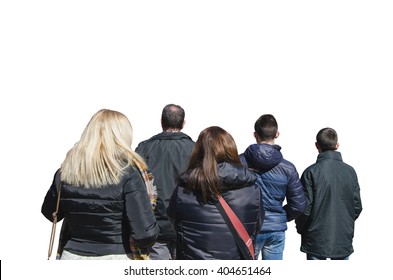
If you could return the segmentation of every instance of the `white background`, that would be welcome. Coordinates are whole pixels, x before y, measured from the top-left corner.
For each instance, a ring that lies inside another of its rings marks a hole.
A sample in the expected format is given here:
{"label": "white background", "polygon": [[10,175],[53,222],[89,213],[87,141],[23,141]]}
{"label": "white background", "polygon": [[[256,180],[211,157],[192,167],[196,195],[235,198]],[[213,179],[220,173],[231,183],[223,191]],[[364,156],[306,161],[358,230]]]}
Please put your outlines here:
{"label": "white background", "polygon": [[[299,251],[300,241],[293,223],[289,223],[283,262],[271,264],[275,271],[270,278],[281,276],[317,277],[391,275],[387,256],[393,251],[390,240],[392,184],[391,179],[392,102],[393,54],[393,8],[390,1],[86,1],[1,1],[0,6],[0,41],[1,199],[0,257],[5,279],[21,279],[24,275],[49,279],[51,272],[68,279],[82,272],[76,272],[80,264],[45,262],[51,225],[40,213],[41,204],[55,172],[68,151],[79,138],[90,117],[102,107],[120,111],[129,117],[134,129],[133,149],[141,141],[159,132],[161,109],[168,103],[180,104],[186,111],[186,124],[184,131],[195,140],[202,129],[217,124],[230,132],[238,144],[239,153],[255,141],[252,135],[254,122],[261,114],[270,113],[276,116],[281,134],[276,143],[282,146],[282,155],[297,166],[299,173],[316,160],[315,136],[319,129],[328,126],[337,129],[343,160],[355,168],[359,178],[364,209],[356,224],[354,243],[355,252],[344,265],[328,261],[316,265],[304,261],[306,255]],[[82,273],[102,279],[121,277],[123,265],[110,263],[105,266],[89,263]],[[199,267],[208,266],[212,263],[202,262]]]}

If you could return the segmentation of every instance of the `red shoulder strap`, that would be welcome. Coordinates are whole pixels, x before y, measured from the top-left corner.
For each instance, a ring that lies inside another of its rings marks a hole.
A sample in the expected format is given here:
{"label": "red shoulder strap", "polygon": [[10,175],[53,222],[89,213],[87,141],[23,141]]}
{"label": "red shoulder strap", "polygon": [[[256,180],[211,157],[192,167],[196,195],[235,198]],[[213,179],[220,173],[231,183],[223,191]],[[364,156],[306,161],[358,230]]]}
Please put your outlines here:
{"label": "red shoulder strap", "polygon": [[219,201],[227,214],[231,221],[231,222],[236,229],[242,239],[251,253],[253,259],[255,259],[255,257],[253,243],[249,235],[244,226],[230,207],[222,197],[220,194],[218,197]]}

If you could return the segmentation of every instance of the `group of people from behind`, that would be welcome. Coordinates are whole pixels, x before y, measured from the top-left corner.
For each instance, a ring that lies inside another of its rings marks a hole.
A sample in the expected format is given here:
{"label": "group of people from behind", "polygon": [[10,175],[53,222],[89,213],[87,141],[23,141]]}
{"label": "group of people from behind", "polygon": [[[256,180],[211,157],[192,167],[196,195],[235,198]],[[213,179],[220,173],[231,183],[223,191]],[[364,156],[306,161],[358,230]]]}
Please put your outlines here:
{"label": "group of people from behind", "polygon": [[[319,153],[316,162],[307,168],[300,178],[294,164],[283,158],[280,146],[274,143],[279,134],[277,121],[272,114],[264,114],[255,122],[254,129],[255,144],[251,144],[243,153],[239,154],[236,144],[230,133],[218,126],[211,126],[201,131],[196,141],[182,132],[185,122],[185,111],[180,105],[169,104],[163,108],[161,119],[162,132],[140,143],[135,150],[131,149],[133,134],[131,123],[124,114],[116,111],[104,109],[94,114],[84,130],[80,139],[68,152],[65,159],[55,174],[52,184],[46,194],[41,211],[48,220],[52,221],[57,199],[60,195],[58,219],[63,221],[58,251],[59,259],[140,259],[134,249],[139,248],[152,260],[233,259],[245,259],[217,206],[219,196],[225,200],[244,226],[254,245],[256,259],[282,260],[285,244],[285,234],[288,222],[295,220],[297,230],[301,237],[301,251],[307,254],[308,260],[335,259],[348,259],[353,252],[354,224],[362,209],[358,180],[354,168],[343,162],[338,146],[338,136],[333,128],[325,128],[319,131],[316,138],[316,146]],[[154,190],[144,179],[144,171],[150,171],[154,178]]]}

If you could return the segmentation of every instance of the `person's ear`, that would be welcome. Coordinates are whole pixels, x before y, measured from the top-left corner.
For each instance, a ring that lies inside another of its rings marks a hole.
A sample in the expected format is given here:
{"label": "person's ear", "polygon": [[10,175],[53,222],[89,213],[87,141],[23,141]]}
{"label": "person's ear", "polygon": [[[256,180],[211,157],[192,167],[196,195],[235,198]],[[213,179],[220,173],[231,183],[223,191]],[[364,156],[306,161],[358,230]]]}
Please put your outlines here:
{"label": "person's ear", "polygon": [[186,121],[187,120],[184,120],[181,128],[183,129],[185,125]]}
{"label": "person's ear", "polygon": [[337,143],[335,147],[335,149],[336,151],[339,147],[339,143]]}
{"label": "person's ear", "polygon": [[321,150],[320,145],[316,142],[315,141],[315,146],[319,153]]}
{"label": "person's ear", "polygon": [[253,134],[253,135],[256,140],[256,141],[259,145],[260,141],[260,140],[258,135],[255,131]]}
{"label": "person's ear", "polygon": [[275,138],[278,138],[280,136],[280,132],[278,130],[275,136]]}

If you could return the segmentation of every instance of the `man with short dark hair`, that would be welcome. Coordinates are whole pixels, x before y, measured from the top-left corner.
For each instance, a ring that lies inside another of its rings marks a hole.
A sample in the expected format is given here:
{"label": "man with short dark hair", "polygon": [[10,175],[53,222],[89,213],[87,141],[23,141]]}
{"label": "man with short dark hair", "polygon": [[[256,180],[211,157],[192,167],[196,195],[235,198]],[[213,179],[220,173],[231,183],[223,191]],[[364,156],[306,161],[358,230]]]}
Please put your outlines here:
{"label": "man with short dark hair", "polygon": [[168,104],[163,109],[161,119],[162,132],[140,143],[136,149],[136,152],[143,156],[147,163],[149,169],[154,177],[154,185],[156,185],[158,194],[155,212],[156,219],[160,229],[159,235],[156,242],[150,250],[150,258],[154,260],[167,260],[176,258],[176,233],[167,216],[167,210],[172,193],[176,186],[176,182],[178,175],[187,169],[190,156],[195,143],[190,137],[182,132],[185,122],[185,111],[181,106],[173,104]]}
{"label": "man with short dark hair", "polygon": [[[257,144],[250,145],[243,154],[240,155],[242,163],[254,171],[257,176],[257,184],[261,188],[265,214],[265,219],[256,240],[255,251],[256,259],[261,252],[263,260],[282,260],[285,243],[285,232],[287,229],[287,223],[295,218],[303,212],[306,205],[306,201],[297,170],[293,164],[284,158],[280,151],[281,147],[275,144],[275,139],[279,136],[278,125],[274,116],[270,114],[264,114],[255,122],[254,129],[254,134]],[[284,200],[287,200],[284,206]]]}
{"label": "man with short dark hair", "polygon": [[297,218],[296,223],[298,233],[301,234],[301,251],[307,254],[307,260],[325,260],[329,258],[333,260],[347,260],[353,252],[353,242],[355,221],[359,216],[362,210],[360,191],[357,175],[353,167],[343,162],[342,157],[340,152],[336,151],[339,146],[337,132],[331,128],[323,128],[318,132],[315,145],[319,153],[316,162],[307,168],[302,174],[301,179],[308,204],[304,214]]}

